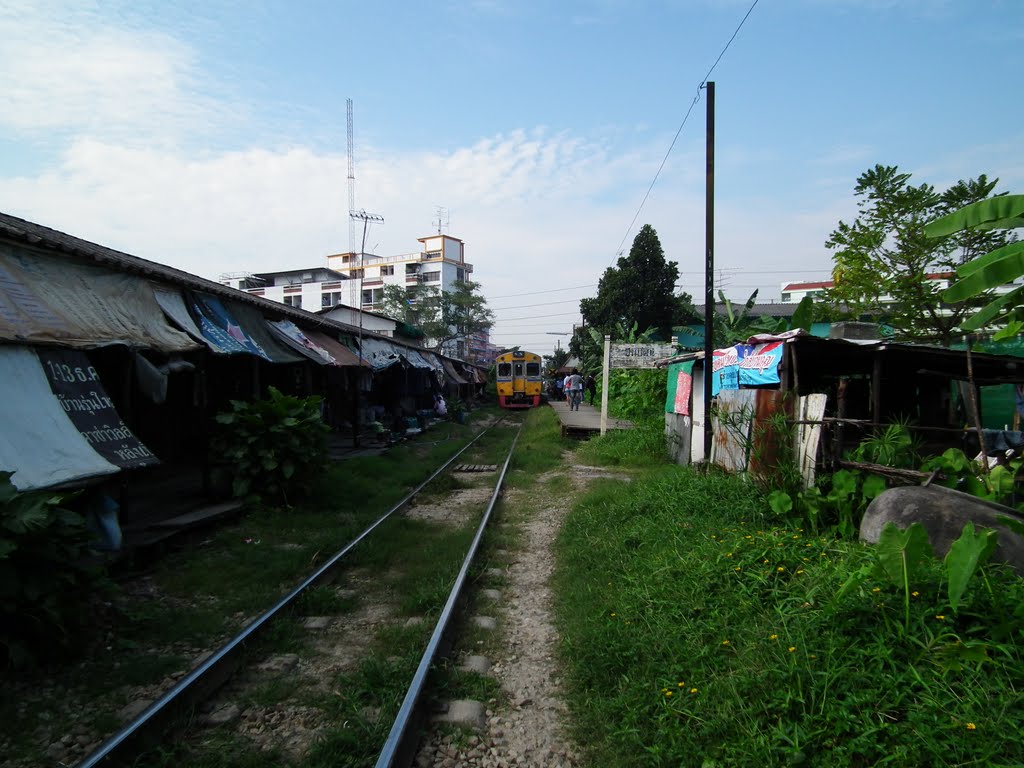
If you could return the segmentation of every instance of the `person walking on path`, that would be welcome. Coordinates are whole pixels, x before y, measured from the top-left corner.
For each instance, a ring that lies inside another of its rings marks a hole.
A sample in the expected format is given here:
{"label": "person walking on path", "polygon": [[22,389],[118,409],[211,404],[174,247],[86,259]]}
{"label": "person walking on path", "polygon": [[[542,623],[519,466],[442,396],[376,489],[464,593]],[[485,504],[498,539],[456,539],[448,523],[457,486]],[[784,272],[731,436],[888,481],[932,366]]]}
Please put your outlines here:
{"label": "person walking on path", "polygon": [[566,382],[570,395],[570,410],[579,410],[579,406],[582,399],[583,389],[583,377],[579,374],[577,369],[573,368],[571,374],[567,377]]}
{"label": "person walking on path", "polygon": [[596,381],[595,376],[591,373],[586,377],[585,387],[589,395],[589,403],[592,407],[594,404],[594,399],[596,395]]}

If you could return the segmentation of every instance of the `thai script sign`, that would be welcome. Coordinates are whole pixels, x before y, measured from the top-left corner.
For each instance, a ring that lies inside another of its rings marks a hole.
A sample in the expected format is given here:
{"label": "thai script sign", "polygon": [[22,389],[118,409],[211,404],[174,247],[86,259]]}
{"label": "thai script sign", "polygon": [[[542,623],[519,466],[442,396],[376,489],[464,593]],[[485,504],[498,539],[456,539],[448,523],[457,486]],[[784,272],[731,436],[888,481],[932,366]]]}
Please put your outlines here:
{"label": "thai script sign", "polygon": [[670,357],[676,354],[676,345],[671,343],[634,343],[630,344],[612,344],[610,348],[610,368],[653,368],[655,361]]}
{"label": "thai script sign", "polygon": [[720,390],[733,390],[747,387],[780,384],[778,368],[782,358],[784,341],[774,341],[756,345],[739,344],[729,348],[714,350],[712,373],[712,396],[717,395]]}
{"label": "thai script sign", "polygon": [[137,468],[158,464],[159,460],[125,425],[103,387],[96,371],[84,353],[78,350],[38,348],[37,353],[53,393],[70,420],[97,453],[112,464],[124,468]]}

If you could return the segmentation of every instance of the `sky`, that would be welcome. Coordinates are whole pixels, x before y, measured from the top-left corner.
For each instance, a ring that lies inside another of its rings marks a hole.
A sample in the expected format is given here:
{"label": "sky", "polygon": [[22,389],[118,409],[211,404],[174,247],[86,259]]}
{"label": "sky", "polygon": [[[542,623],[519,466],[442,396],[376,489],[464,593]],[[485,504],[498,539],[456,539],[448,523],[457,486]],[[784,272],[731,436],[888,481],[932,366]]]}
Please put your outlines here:
{"label": "sky", "polygon": [[856,217],[855,179],[875,164],[892,165],[939,189],[983,173],[1000,180],[997,191],[1024,192],[1024,1],[1008,0],[438,0],[434,2],[86,0],[4,0],[0,19],[0,211],[215,280],[223,273],[325,267],[327,254],[349,251],[346,99],[353,100],[355,207],[385,218],[366,231],[366,251],[384,255],[410,253],[439,228],[465,242],[466,260],[497,318],[492,341],[547,354],[579,324],[578,299],[595,295],[598,281],[645,223],[655,227],[667,258],[680,266],[679,289],[702,301],[704,293],[706,93],[697,88],[706,78],[715,82],[715,285],[733,299],[778,300],[782,282],[829,279],[832,254],[823,245],[839,221]]}

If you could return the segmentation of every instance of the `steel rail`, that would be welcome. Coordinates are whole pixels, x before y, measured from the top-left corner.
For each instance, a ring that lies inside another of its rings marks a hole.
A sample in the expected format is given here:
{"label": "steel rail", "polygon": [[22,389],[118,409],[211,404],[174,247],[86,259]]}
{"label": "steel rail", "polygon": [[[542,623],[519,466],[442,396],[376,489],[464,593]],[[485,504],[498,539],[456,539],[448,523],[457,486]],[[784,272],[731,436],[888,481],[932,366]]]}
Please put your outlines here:
{"label": "steel rail", "polygon": [[468,573],[493,510],[501,491],[507,471],[522,429],[522,424],[510,448],[493,493],[465,557],[459,572],[408,690],[374,768],[390,768],[401,754],[404,758],[411,749],[409,728],[428,673],[445,633],[464,585],[468,577]]}
{"label": "steel rail", "polygon": [[[166,718],[174,716],[198,699],[219,687],[230,675],[229,664],[240,651],[246,641],[253,637],[307,589],[318,584],[341,559],[393,514],[411,501],[413,497],[445,470],[488,431],[504,420],[500,419],[484,429],[440,467],[349,543],[330,558],[319,568],[273,606],[262,614],[210,657],[180,680],[177,684],[148,707],[130,723],[108,739],[97,749],[77,764],[76,768],[93,768],[107,762],[137,757],[121,753],[134,748],[137,752],[146,741],[153,738],[154,731],[161,731],[166,723]],[[185,693],[196,693],[192,700],[185,701]],[[200,684],[206,684],[200,691]]]}

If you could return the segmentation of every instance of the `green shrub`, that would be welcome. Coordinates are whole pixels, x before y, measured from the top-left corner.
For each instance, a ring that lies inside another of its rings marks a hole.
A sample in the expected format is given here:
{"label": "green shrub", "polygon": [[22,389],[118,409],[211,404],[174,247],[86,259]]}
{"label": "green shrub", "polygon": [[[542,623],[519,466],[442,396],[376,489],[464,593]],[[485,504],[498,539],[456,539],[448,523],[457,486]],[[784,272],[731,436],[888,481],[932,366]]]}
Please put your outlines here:
{"label": "green shrub", "polygon": [[232,474],[232,494],[237,497],[256,495],[287,503],[288,497],[309,487],[309,483],[324,466],[327,458],[326,434],[330,429],[320,420],[320,397],[301,398],[284,395],[274,387],[270,387],[268,399],[251,402],[231,401],[231,410],[217,415],[216,421],[222,428],[211,443],[215,461],[224,465],[222,470]]}
{"label": "green shrub", "polygon": [[10,479],[13,473],[0,471],[0,661],[7,670],[27,667],[70,649],[89,610],[88,594],[98,577],[98,569],[87,565],[91,535],[82,516],[61,506],[68,496],[49,491],[19,492]]}

